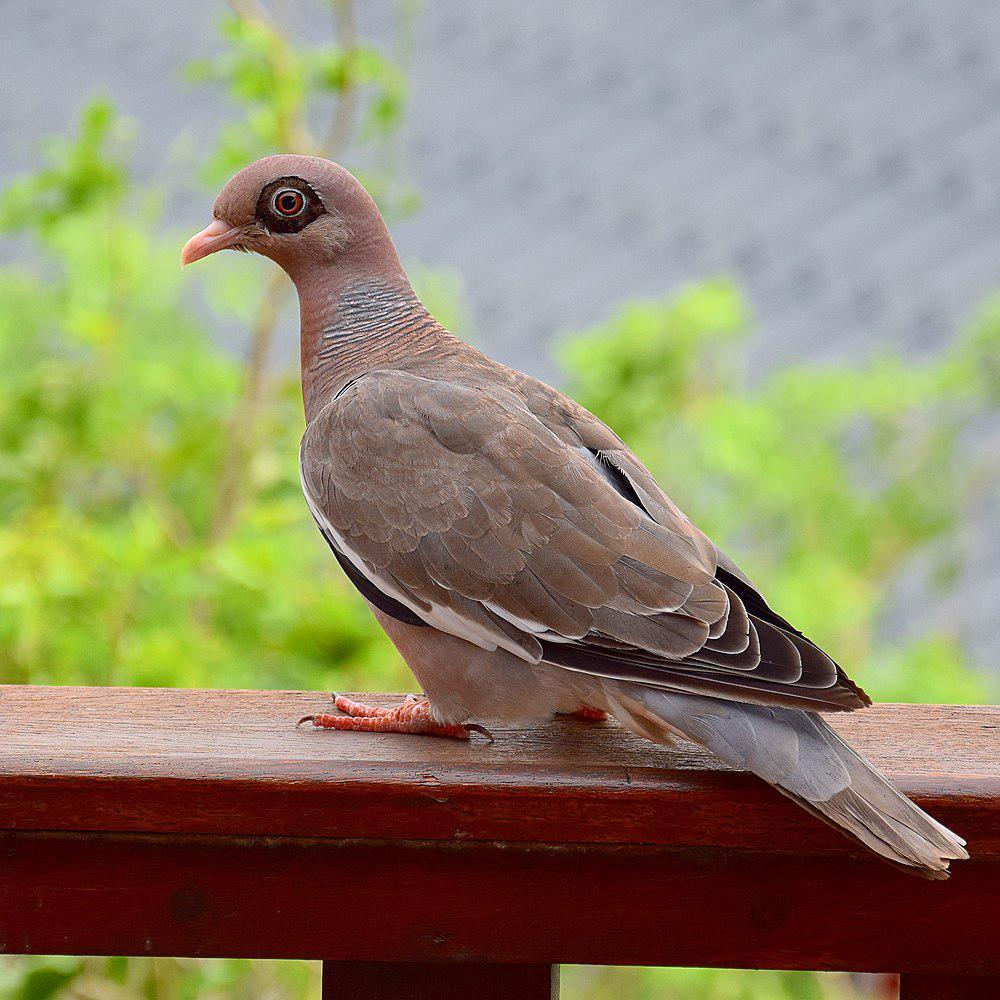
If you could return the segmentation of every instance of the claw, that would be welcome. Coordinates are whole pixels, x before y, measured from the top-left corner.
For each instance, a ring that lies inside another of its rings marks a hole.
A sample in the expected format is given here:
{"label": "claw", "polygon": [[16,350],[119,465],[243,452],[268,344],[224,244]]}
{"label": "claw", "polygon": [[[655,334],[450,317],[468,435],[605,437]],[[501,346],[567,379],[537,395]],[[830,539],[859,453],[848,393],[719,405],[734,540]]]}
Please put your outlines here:
{"label": "claw", "polygon": [[475,732],[482,735],[487,738],[488,742],[491,744],[495,743],[495,739],[491,732],[482,725],[471,723],[464,724],[464,728],[471,732]]}
{"label": "claw", "polygon": [[295,724],[295,728],[298,729],[306,722],[313,722],[315,719],[315,715],[307,715],[298,720],[299,721]]}

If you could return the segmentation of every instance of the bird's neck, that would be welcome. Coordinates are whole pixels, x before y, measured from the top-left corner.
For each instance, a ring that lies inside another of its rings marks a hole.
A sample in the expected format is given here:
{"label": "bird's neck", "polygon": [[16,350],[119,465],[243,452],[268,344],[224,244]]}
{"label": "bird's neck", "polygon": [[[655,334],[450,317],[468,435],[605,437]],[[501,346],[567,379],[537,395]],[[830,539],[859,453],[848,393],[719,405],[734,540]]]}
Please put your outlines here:
{"label": "bird's neck", "polygon": [[381,368],[393,368],[448,355],[457,342],[430,314],[417,297],[403,271],[399,269],[377,275],[333,275],[329,272],[300,277],[295,281],[300,299],[301,369],[303,395],[307,424],[351,380],[368,371]]}

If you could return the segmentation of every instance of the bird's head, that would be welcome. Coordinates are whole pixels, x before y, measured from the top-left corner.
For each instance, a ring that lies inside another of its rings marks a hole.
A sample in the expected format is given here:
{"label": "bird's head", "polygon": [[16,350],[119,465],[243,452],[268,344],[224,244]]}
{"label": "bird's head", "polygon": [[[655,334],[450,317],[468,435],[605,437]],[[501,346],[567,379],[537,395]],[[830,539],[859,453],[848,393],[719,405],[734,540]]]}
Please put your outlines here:
{"label": "bird's head", "polygon": [[215,203],[212,222],[183,246],[181,267],[225,248],[258,253],[275,261],[294,278],[310,267],[327,267],[349,257],[355,263],[366,263],[370,266],[396,258],[376,204],[355,177],[340,165],[318,157],[284,154],[261,158],[240,171],[224,186]]}

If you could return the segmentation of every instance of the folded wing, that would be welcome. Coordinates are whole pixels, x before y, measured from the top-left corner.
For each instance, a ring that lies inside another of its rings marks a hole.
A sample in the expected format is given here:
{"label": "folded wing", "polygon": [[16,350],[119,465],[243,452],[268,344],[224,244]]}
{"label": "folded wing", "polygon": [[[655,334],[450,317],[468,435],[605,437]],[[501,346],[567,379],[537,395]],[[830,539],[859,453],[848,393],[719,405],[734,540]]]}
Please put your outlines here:
{"label": "folded wing", "polygon": [[488,649],[503,648],[530,662],[546,661],[570,669],[674,690],[798,708],[845,711],[868,702],[831,659],[770,610],[752,585],[668,499],[641,464],[603,424],[570,401],[555,415],[530,400],[492,385],[488,391],[399,371],[370,372],[350,384],[308,425],[300,453],[303,487],[316,520],[353,581],[372,602],[404,620],[424,623]]}

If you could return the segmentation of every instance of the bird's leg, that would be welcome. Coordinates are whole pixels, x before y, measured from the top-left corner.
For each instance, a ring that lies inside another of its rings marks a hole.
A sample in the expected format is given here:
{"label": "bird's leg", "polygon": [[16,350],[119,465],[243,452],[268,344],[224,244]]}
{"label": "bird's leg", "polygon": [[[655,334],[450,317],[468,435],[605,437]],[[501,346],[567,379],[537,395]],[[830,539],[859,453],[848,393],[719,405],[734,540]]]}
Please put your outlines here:
{"label": "bird's leg", "polygon": [[[373,706],[353,700],[345,696],[334,692],[331,696],[335,706],[339,711],[353,718],[380,717],[387,716],[392,709]],[[418,700],[412,695],[407,695],[404,704]]]}
{"label": "bird's leg", "polygon": [[606,711],[583,705],[577,710],[571,713],[561,713],[588,720],[595,721],[605,721],[610,717]]}
{"label": "bird's leg", "polygon": [[476,725],[442,725],[435,720],[432,714],[429,701],[409,695],[402,704],[391,708],[381,708],[354,701],[342,695],[333,694],[335,706],[343,715],[324,713],[304,717],[299,723],[311,722],[316,728],[361,732],[398,733],[428,735],[459,739],[469,739],[472,732],[479,732],[491,736],[486,730]]}

